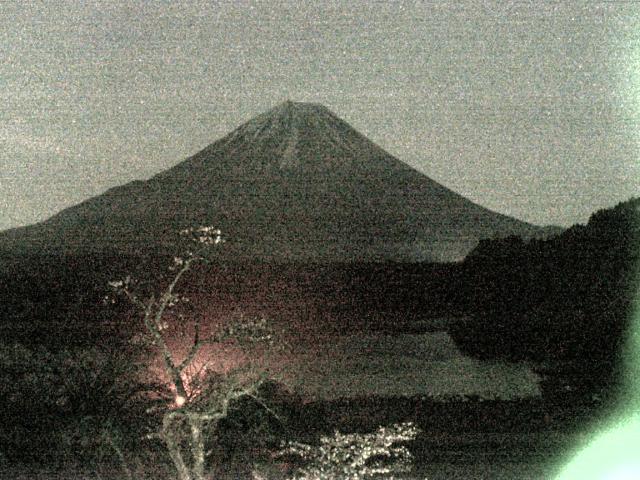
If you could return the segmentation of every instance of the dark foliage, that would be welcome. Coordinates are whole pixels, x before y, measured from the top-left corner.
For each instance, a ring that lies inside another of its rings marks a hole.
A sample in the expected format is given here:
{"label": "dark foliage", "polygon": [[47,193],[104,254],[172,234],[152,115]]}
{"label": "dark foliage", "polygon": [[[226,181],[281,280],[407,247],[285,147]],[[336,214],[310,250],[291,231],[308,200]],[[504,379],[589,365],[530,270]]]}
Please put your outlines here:
{"label": "dark foliage", "polygon": [[580,364],[593,370],[594,375],[611,376],[619,364],[621,348],[631,311],[632,300],[637,293],[636,275],[640,248],[640,198],[594,213],[586,226],[576,225],[555,238],[525,242],[516,237],[484,241],[468,256],[463,265],[464,289],[469,302],[467,308],[472,316],[468,321],[457,325],[451,332],[458,345],[467,353],[484,358],[529,359],[539,361],[559,361]]}
{"label": "dark foliage", "polygon": [[261,386],[256,396],[259,400],[248,397],[241,398],[235,402],[228,416],[217,424],[215,434],[207,439],[212,455],[209,462],[215,467],[215,478],[252,478],[251,473],[253,462],[269,462],[269,453],[277,448],[289,436],[292,426],[292,414],[295,405],[300,405],[300,399],[284,385],[273,381],[269,381]]}
{"label": "dark foliage", "polygon": [[135,370],[131,355],[96,348],[88,349],[63,349],[52,351],[43,347],[28,347],[16,343],[0,345],[0,412],[2,427],[0,434],[0,459],[11,464],[30,464],[56,466],[79,464],[87,466],[103,460],[117,458],[115,448],[125,452],[134,450],[150,427],[150,417],[144,411],[154,403],[144,394],[156,386],[146,385]]}

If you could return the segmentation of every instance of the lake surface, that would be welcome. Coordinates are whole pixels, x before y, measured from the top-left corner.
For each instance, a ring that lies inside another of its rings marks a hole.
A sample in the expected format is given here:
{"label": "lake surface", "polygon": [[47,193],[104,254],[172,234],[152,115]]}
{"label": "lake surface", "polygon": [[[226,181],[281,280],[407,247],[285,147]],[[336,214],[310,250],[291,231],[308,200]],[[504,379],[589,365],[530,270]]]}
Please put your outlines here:
{"label": "lake surface", "polygon": [[452,396],[477,395],[483,398],[515,399],[540,395],[539,381],[540,377],[524,364],[482,361],[464,356],[446,332],[392,335],[370,334],[328,336],[304,346],[292,360],[291,369],[291,386],[302,394],[324,400],[374,395],[387,396],[408,396],[423,395],[436,398]]}

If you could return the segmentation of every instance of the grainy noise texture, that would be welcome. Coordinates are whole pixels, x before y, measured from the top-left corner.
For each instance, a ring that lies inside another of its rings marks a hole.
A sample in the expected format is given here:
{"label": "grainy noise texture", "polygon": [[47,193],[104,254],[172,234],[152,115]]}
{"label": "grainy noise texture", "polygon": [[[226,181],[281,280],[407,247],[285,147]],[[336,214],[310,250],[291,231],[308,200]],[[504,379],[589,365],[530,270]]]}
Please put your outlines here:
{"label": "grainy noise texture", "polygon": [[323,104],[392,154],[447,187],[488,208],[538,225],[583,223],[591,212],[637,195],[640,103],[640,10],[635,2],[540,2],[536,1],[398,2],[325,2],[303,5],[293,1],[263,2],[153,2],[149,1],[93,2],[28,2],[8,0],[0,5],[0,100],[3,106],[0,127],[0,230],[33,223],[114,186],[150,176],[178,163],[245,121],[287,99]]}

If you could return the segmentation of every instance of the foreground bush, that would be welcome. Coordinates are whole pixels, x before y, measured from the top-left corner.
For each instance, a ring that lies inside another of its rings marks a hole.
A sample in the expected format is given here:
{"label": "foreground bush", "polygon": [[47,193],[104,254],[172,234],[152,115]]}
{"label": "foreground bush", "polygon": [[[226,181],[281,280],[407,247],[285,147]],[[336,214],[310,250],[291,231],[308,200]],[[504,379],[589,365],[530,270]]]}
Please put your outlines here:
{"label": "foreground bush", "polygon": [[0,454],[7,463],[37,463],[58,466],[73,464],[92,465],[104,457],[113,457],[117,452],[136,450],[135,444],[145,429],[145,411],[151,404],[140,394],[150,388],[136,378],[129,355],[98,348],[50,350],[42,347],[29,347],[17,343],[0,345],[0,409],[3,427],[0,431]]}

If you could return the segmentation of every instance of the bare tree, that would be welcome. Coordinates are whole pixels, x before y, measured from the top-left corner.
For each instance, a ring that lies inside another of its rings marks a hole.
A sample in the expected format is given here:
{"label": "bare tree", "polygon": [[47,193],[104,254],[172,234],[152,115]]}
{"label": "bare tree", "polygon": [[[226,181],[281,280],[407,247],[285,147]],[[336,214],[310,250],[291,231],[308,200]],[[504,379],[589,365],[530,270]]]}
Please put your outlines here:
{"label": "bare tree", "polygon": [[143,326],[143,338],[160,357],[172,396],[163,407],[161,426],[158,432],[150,436],[162,439],[180,480],[204,480],[207,454],[205,432],[214,431],[219,421],[227,416],[235,401],[243,397],[250,397],[274,414],[258,396],[258,390],[267,379],[265,374],[251,365],[240,367],[227,374],[212,373],[197,367],[195,360],[205,345],[233,342],[243,347],[260,342],[273,343],[273,335],[265,319],[237,320],[225,326],[214,334],[206,337],[201,336],[201,321],[199,315],[192,319],[193,329],[186,354],[179,356],[171,348],[167,335],[171,327],[181,329],[182,336],[187,336],[186,324],[170,325],[168,310],[180,302],[186,302],[186,298],[176,293],[176,289],[183,277],[196,262],[204,261],[207,250],[222,242],[221,232],[210,227],[182,230],[181,235],[192,237],[198,247],[195,251],[188,251],[186,257],[175,257],[172,269],[174,273],[166,288],[158,294],[141,297],[135,292],[130,278],[109,283],[116,292],[124,297],[139,310]]}

